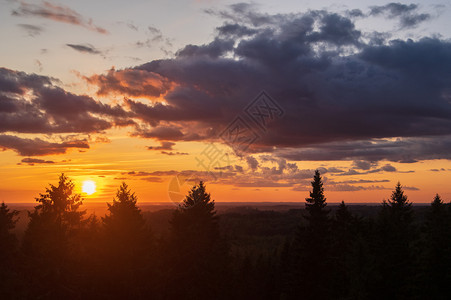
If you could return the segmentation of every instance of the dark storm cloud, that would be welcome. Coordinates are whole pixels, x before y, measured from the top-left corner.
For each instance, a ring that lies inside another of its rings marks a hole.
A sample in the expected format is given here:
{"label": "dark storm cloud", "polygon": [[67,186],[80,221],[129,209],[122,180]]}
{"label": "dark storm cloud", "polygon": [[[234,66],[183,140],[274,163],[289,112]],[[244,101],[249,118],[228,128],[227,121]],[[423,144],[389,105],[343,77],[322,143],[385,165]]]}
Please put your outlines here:
{"label": "dark storm cloud", "polygon": [[167,92],[171,85],[167,79],[158,74],[136,69],[128,69],[117,71],[113,68],[106,74],[100,75],[96,75],[89,77],[84,77],[89,83],[98,86],[97,95],[107,95],[113,93],[118,93],[122,95],[141,97],[158,97]]}
{"label": "dark storm cloud", "polygon": [[155,138],[159,140],[182,140],[184,135],[180,129],[181,128],[166,126],[159,126],[148,130],[143,130],[139,129],[135,134],[135,135],[146,138]]}
{"label": "dark storm cloud", "polygon": [[[128,116],[127,112],[121,107],[104,104],[84,95],[75,95],[55,85],[56,80],[48,77],[0,68],[0,133],[17,133],[40,134],[35,138],[24,138],[7,134],[0,135],[0,146],[4,148],[14,150],[21,156],[63,154],[70,148],[89,149],[88,140],[61,136],[64,141],[56,143],[42,139],[42,134],[83,134],[100,133],[114,126],[127,126],[135,123]],[[101,142],[97,139],[93,142]]]}
{"label": "dark storm cloud", "polygon": [[102,52],[98,50],[93,46],[89,44],[82,45],[80,44],[67,44],[65,45],[75,50],[83,53],[96,54],[102,54]]}
{"label": "dark storm cloud", "polygon": [[86,140],[74,140],[64,141],[60,143],[49,142],[38,138],[30,139],[26,138],[22,138],[10,135],[0,134],[0,147],[6,149],[10,149],[16,151],[19,155],[24,156],[40,156],[49,155],[62,154],[66,153],[68,149],[73,148],[84,149],[88,149],[89,146]]}
{"label": "dark storm cloud", "polygon": [[23,1],[19,1],[19,8],[12,10],[12,15],[20,17],[38,17],[48,19],[59,22],[75,25],[81,26],[93,31],[103,34],[107,34],[109,32],[107,30],[101,27],[94,25],[92,19],[87,19],[82,16],[78,13],[72,9],[66,6],[58,5],[45,1],[39,4],[27,3]]}
{"label": "dark storm cloud", "polygon": [[[330,13],[324,10],[296,13],[271,15],[257,12],[255,4],[237,4],[224,11],[207,11],[226,20],[223,27],[218,27],[217,34],[210,42],[203,45],[188,45],[180,50],[174,58],[151,61],[135,68],[111,71],[105,75],[97,75],[86,80],[98,85],[100,94],[119,91],[127,95],[137,95],[149,98],[164,96],[165,102],[148,103],[131,99],[125,101],[127,107],[143,125],[137,127],[136,136],[172,141],[185,140],[194,136],[199,140],[219,140],[219,135],[264,88],[286,113],[269,124],[249,148],[250,152],[258,153],[266,151],[287,159],[298,160],[344,160],[414,162],[421,159],[449,158],[451,137],[451,45],[449,41],[427,37],[415,40],[390,40],[390,34],[378,33],[378,38],[368,38],[370,33],[362,33],[348,14]],[[417,6],[390,5],[372,9],[372,15],[393,14],[401,18],[421,14]]]}
{"label": "dark storm cloud", "polygon": [[127,113],[119,106],[113,106],[101,103],[87,96],[72,94],[55,85],[52,78],[10,70],[5,68],[0,68],[0,132],[35,133],[87,133],[100,132],[119,124],[128,124]]}
{"label": "dark storm cloud", "polygon": [[248,27],[243,25],[228,23],[225,24],[216,28],[220,36],[231,37],[240,37],[252,35],[258,32],[257,30]]}
{"label": "dark storm cloud", "polygon": [[208,56],[212,58],[217,58],[224,54],[228,51],[232,50],[234,45],[234,40],[223,40],[217,38],[212,42],[207,45],[198,46],[196,45],[187,45],[175,54],[179,57],[185,57],[204,56],[202,55]]}
{"label": "dark storm cloud", "polygon": [[274,154],[287,159],[298,161],[311,160],[315,161],[328,160],[351,160],[355,159],[371,161],[386,160],[403,163],[411,163],[420,160],[443,159],[451,159],[451,154],[448,149],[451,149],[451,135],[438,137],[408,138],[398,139],[394,141],[388,140],[374,140],[346,142],[336,142],[320,144],[304,149],[285,149],[277,150]]}
{"label": "dark storm cloud", "polygon": [[425,13],[418,13],[418,5],[412,4],[390,3],[383,6],[375,6],[371,7],[370,15],[376,15],[374,16],[383,15],[389,18],[393,18],[398,17],[400,21],[401,28],[405,28],[414,27],[422,22],[430,19],[432,15]]}
{"label": "dark storm cloud", "polygon": [[319,41],[324,42],[328,42],[339,46],[344,45],[348,45],[352,44],[357,45],[359,44],[359,39],[361,35],[360,31],[356,30],[354,24],[349,18],[341,16],[337,14],[330,14],[324,13],[320,20],[320,26],[319,31],[312,32],[308,37],[311,42],[315,42]]}

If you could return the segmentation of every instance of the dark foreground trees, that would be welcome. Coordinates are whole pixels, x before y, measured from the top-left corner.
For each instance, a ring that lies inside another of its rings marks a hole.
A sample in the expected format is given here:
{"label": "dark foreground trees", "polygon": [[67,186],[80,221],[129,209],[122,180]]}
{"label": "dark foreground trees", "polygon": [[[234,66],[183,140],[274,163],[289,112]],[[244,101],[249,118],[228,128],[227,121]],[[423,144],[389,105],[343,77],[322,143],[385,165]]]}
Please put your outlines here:
{"label": "dark foreground trees", "polygon": [[412,205],[408,200],[399,181],[389,200],[383,202],[377,221],[377,238],[376,253],[378,273],[377,283],[373,292],[382,298],[393,297],[396,299],[410,298],[415,288],[415,273],[413,273],[415,261],[413,256],[414,254],[415,229],[413,225],[413,214]]}
{"label": "dark foreground trees", "polygon": [[17,218],[18,211],[9,209],[3,201],[0,207],[0,298],[5,299],[14,296],[14,291],[10,288],[18,288],[17,271],[16,264],[17,266],[17,240],[15,236],[12,232],[18,219]]}
{"label": "dark foreground trees", "polygon": [[312,183],[312,190],[310,193],[310,197],[306,199],[305,209],[307,213],[304,217],[306,222],[298,228],[293,247],[293,266],[291,272],[291,278],[292,282],[288,287],[288,294],[290,298],[295,299],[303,298],[308,299],[327,299],[329,292],[329,287],[331,278],[330,270],[327,259],[330,253],[330,226],[329,211],[326,207],[327,205],[320,171],[316,170]]}
{"label": "dark foreground trees", "polygon": [[82,203],[81,195],[74,193],[74,183],[65,175],[61,173],[58,185],[51,185],[35,200],[39,203],[35,208],[33,212],[29,214],[30,221],[24,235],[22,247],[26,262],[26,280],[29,284],[31,294],[40,297],[64,297],[69,294],[76,295],[75,288],[72,284],[74,276],[73,271],[80,261],[77,238],[83,227],[83,218],[85,211],[78,210]]}
{"label": "dark foreground trees", "polygon": [[[151,286],[148,269],[150,265],[152,246],[153,241],[151,236],[150,229],[146,227],[145,221],[140,210],[137,206],[137,196],[131,191],[126,183],[122,183],[118,189],[112,204],[107,203],[109,213],[102,219],[104,244],[103,255],[103,266],[105,274],[108,274],[106,283],[107,287],[110,291],[114,291],[115,296],[119,298],[137,298],[142,297],[150,290]],[[131,289],[132,286],[136,288]]]}
{"label": "dark foreground trees", "polygon": [[9,209],[7,205],[3,201],[0,206],[0,246],[1,252],[0,259],[0,264],[6,263],[6,258],[10,257],[16,248],[16,244],[17,240],[15,236],[12,232],[18,219],[17,218],[18,211]]}
{"label": "dark foreground trees", "polygon": [[[21,247],[15,247],[15,238],[12,232],[18,213],[0,204],[0,277],[0,299],[276,299],[449,299],[451,294],[449,285],[451,270],[451,209],[437,194],[430,207],[412,207],[399,183],[388,201],[383,202],[379,208],[367,207],[362,215],[357,214],[354,206],[348,206],[343,202],[338,206],[327,206],[321,175],[316,171],[305,210],[292,210],[288,212],[274,212],[251,210],[251,214],[232,213],[217,216],[214,202],[202,182],[194,186],[172,216],[167,211],[168,231],[153,235],[142,212],[138,206],[137,197],[125,183],[120,186],[104,217],[85,216],[80,195],[74,193],[74,184],[63,173],[57,185],[51,185],[37,198],[38,204],[32,213]],[[294,231],[296,218],[302,223]],[[229,244],[223,236],[224,232],[228,232]]]}
{"label": "dark foreground trees", "polygon": [[228,256],[226,245],[220,235],[214,201],[206,190],[204,183],[202,181],[191,189],[186,197],[174,213],[170,223],[170,230],[167,247],[168,259],[167,265],[168,269],[166,273],[167,281],[164,292],[169,299],[214,299],[226,298],[224,286],[227,282],[227,268]]}
{"label": "dark foreground trees", "polygon": [[421,267],[422,267],[420,281],[421,291],[423,296],[433,299],[444,299],[451,294],[451,287],[449,283],[451,282],[451,217],[446,206],[440,197],[437,193],[431,204],[431,208],[427,215],[426,219],[423,226],[421,245],[422,252],[420,257]]}

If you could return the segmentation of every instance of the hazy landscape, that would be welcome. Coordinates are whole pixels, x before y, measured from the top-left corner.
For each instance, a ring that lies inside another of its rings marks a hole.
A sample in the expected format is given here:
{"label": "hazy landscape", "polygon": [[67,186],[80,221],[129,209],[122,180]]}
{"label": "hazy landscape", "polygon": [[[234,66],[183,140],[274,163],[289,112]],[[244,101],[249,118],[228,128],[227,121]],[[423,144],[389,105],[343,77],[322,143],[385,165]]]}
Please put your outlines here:
{"label": "hazy landscape", "polygon": [[181,203],[142,204],[140,209],[135,193],[124,183],[118,188],[116,197],[109,204],[95,203],[83,204],[80,195],[75,193],[73,181],[61,174],[58,185],[51,184],[37,200],[38,204],[33,210],[30,204],[11,205],[21,210],[12,210],[3,203],[0,209],[1,231],[1,243],[6,250],[1,264],[2,292],[3,297],[15,299],[39,297],[49,299],[67,298],[80,299],[116,298],[195,299],[295,299],[369,299],[392,298],[445,299],[449,293],[448,277],[451,264],[451,204],[445,204],[437,193],[432,203],[413,206],[398,183],[389,199],[379,204],[328,205],[320,173],[316,171],[309,196],[301,203],[215,203],[203,182],[193,186]]}
{"label": "hazy landscape", "polygon": [[451,4],[444,0],[433,2],[351,0],[341,3],[331,0],[259,0],[240,3],[232,0],[132,0],[128,1],[6,0],[0,3],[0,299],[331,299],[451,299]]}

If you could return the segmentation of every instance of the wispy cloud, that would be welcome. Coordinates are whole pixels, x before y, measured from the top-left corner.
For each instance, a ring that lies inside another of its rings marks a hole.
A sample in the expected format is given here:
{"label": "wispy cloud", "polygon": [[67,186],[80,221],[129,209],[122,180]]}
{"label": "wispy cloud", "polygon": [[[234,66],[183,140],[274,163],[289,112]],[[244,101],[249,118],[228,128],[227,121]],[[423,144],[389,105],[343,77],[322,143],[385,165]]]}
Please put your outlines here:
{"label": "wispy cloud", "polygon": [[93,46],[89,44],[67,44],[65,45],[75,50],[83,53],[96,54],[102,54],[102,52],[98,50]]}
{"label": "wispy cloud", "polygon": [[400,26],[402,28],[410,28],[415,27],[422,22],[430,19],[431,15],[427,13],[418,13],[418,5],[414,4],[409,4],[393,3],[389,3],[382,6],[372,6],[370,11],[370,15],[376,15],[374,16],[382,15],[388,18],[399,18]]}
{"label": "wispy cloud", "polygon": [[186,152],[170,151],[162,151],[159,153],[171,156],[178,155],[188,155],[190,154]]}
{"label": "wispy cloud", "polygon": [[90,30],[103,34],[107,34],[109,32],[103,28],[93,24],[92,18],[87,19],[74,10],[66,6],[53,4],[44,0],[41,4],[28,3],[24,1],[19,1],[19,8],[12,10],[12,15],[20,17],[38,17],[48,19],[55,21],[74,25],[81,26]]}
{"label": "wispy cloud", "polygon": [[160,141],[160,146],[148,146],[147,149],[150,150],[173,150],[172,146],[173,147],[176,143],[167,141],[162,141],[161,143]]}
{"label": "wispy cloud", "polygon": [[155,150],[160,151],[161,154],[172,156],[177,155],[188,155],[190,154],[185,152],[171,151],[174,150],[173,147],[176,143],[167,141],[161,141],[160,144],[162,145],[158,146],[148,146],[147,149],[150,150]]}
{"label": "wispy cloud", "polygon": [[44,30],[41,26],[34,25],[28,24],[19,24],[16,26],[18,26],[25,31],[26,31],[29,36],[34,37],[41,34]]}
{"label": "wispy cloud", "polygon": [[21,160],[21,163],[17,163],[20,164],[26,164],[32,166],[34,166],[36,164],[54,164],[55,162],[53,161],[40,159],[32,158],[28,157]]}

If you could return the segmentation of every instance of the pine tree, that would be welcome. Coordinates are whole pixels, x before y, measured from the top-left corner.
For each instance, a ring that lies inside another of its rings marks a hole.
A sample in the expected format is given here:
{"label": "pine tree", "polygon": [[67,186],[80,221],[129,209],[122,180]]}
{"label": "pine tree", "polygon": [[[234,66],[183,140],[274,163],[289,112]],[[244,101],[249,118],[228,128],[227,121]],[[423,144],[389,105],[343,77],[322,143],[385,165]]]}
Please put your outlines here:
{"label": "pine tree", "polygon": [[308,213],[306,218],[309,222],[311,227],[320,230],[318,229],[324,230],[326,226],[327,228],[329,210],[326,209],[327,204],[326,199],[324,195],[324,191],[322,179],[319,170],[316,170],[315,172],[313,181],[311,183],[312,187],[312,191],[310,193],[310,197],[305,199],[306,201],[305,207]]}
{"label": "pine tree", "polygon": [[424,243],[422,257],[422,264],[423,274],[421,281],[424,285],[424,295],[432,299],[447,299],[451,293],[451,289],[449,285],[451,278],[451,222],[445,205],[440,197],[437,193],[431,204],[424,226]]}
{"label": "pine tree", "polygon": [[222,298],[221,287],[225,277],[228,251],[219,231],[218,218],[216,214],[214,201],[206,190],[204,183],[202,181],[191,189],[186,197],[174,213],[170,222],[169,253],[168,262],[171,267],[168,274],[169,283],[166,292],[169,298],[202,299]]}
{"label": "pine tree", "polygon": [[306,209],[307,215],[303,217],[307,220],[307,224],[299,227],[293,246],[294,254],[294,268],[291,275],[293,277],[292,284],[288,291],[289,297],[295,299],[299,298],[314,299],[325,299],[329,297],[331,291],[328,283],[331,278],[331,272],[328,266],[330,251],[330,220],[328,215],[330,211],[326,207],[327,205],[321,176],[319,171],[316,169],[312,183],[312,190],[309,198],[306,198]]}
{"label": "pine tree", "polygon": [[[124,181],[118,189],[112,204],[107,203],[109,213],[102,218],[106,244],[105,255],[105,270],[109,279],[106,285],[111,287],[109,291],[116,296],[125,297],[142,297],[144,285],[142,282],[145,274],[145,270],[149,262],[149,247],[151,240],[150,235],[141,212],[137,205],[137,195],[129,189],[128,185]],[[152,285],[148,282],[148,286]]]}
{"label": "pine tree", "polygon": [[24,252],[30,260],[31,270],[27,273],[32,290],[33,296],[41,296],[41,294],[48,294],[54,297],[70,294],[75,295],[77,294],[70,285],[73,274],[70,274],[71,267],[69,266],[76,264],[79,259],[78,253],[77,236],[84,225],[83,218],[85,211],[79,211],[82,200],[80,194],[74,193],[74,183],[62,173],[59,178],[58,186],[52,185],[42,194],[35,200],[40,203],[35,207],[33,212],[29,213],[30,221],[24,235],[23,243],[22,247]]}
{"label": "pine tree", "polygon": [[106,235],[113,240],[117,242],[118,247],[129,247],[141,242],[146,228],[144,219],[140,210],[137,206],[137,196],[129,189],[127,184],[124,181],[118,189],[112,204],[107,203],[109,214],[102,218]]}
{"label": "pine tree", "polygon": [[[174,238],[178,240],[190,240],[198,238],[202,240],[205,243],[214,244],[219,238],[219,232],[218,219],[216,215],[214,200],[211,200],[211,196],[206,191],[204,183],[201,181],[198,186],[194,186],[175,212],[171,222],[171,232]],[[204,236],[199,236],[200,234]]]}
{"label": "pine tree", "polygon": [[2,258],[6,256],[12,251],[14,251],[16,240],[15,235],[11,231],[15,228],[15,224],[19,220],[15,217],[20,213],[16,210],[11,211],[3,201],[0,207],[0,248],[2,253],[0,255]]}
{"label": "pine tree", "polygon": [[17,250],[16,252],[17,244],[17,240],[15,234],[11,232],[13,230],[18,219],[16,218],[19,212],[15,210],[10,210],[6,204],[3,201],[0,207],[0,298],[4,299],[8,299],[16,297],[19,298],[18,293],[14,290],[17,288],[16,284],[18,283],[17,276]]}
{"label": "pine tree", "polygon": [[412,206],[404,192],[399,181],[389,200],[383,202],[378,218],[378,243],[376,251],[379,274],[379,284],[374,292],[379,294],[380,297],[387,297],[402,298],[409,297],[413,289],[412,283],[414,279],[412,269],[414,264],[413,255],[413,244],[415,240],[415,229],[412,224],[413,220],[413,213]]}
{"label": "pine tree", "polygon": [[394,221],[403,224],[410,224],[412,221],[412,216],[413,212],[412,207],[412,203],[408,201],[407,197],[405,194],[399,181],[395,188],[395,189],[392,193],[391,197],[388,201],[388,203],[384,203]]}
{"label": "pine tree", "polygon": [[349,266],[351,258],[350,256],[354,241],[354,235],[356,230],[352,227],[356,225],[354,216],[349,212],[348,208],[342,200],[335,214],[334,218],[332,222],[331,246],[333,251],[330,256],[331,273],[333,274],[333,278],[332,282],[334,294],[341,298],[348,296],[350,288],[350,273]]}

